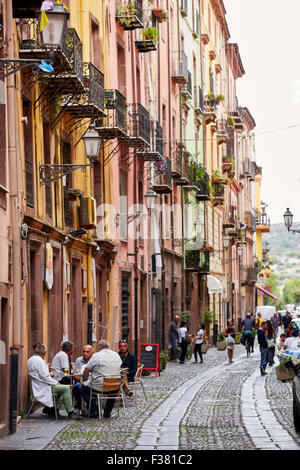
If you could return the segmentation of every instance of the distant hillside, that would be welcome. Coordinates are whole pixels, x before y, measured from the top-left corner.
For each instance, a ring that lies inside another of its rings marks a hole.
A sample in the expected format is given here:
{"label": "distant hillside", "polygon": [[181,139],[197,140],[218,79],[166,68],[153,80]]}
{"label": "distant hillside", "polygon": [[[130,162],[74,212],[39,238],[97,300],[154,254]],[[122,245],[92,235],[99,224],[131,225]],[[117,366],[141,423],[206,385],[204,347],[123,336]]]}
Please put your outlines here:
{"label": "distant hillside", "polygon": [[[269,257],[273,260],[272,271],[278,275],[279,281],[282,288],[287,280],[296,278],[300,278],[300,233],[288,233],[288,232],[284,224],[274,224],[270,226],[272,231],[268,234],[263,234],[263,242],[269,242]],[[300,229],[300,223],[293,223],[293,229]]]}

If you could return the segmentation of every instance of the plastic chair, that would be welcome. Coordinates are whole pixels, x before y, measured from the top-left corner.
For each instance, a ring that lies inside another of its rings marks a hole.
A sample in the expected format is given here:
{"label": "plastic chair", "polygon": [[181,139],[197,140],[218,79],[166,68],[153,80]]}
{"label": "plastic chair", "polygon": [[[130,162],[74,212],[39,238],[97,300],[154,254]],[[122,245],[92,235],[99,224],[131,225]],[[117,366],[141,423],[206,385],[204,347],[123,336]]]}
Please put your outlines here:
{"label": "plastic chair", "polygon": [[147,397],[144,386],[142,378],[142,372],[144,365],[142,364],[138,364],[138,366],[136,374],[134,378],[134,382],[129,383],[131,388],[133,385],[134,389],[136,386],[141,386],[142,389],[145,397],[147,400]]}
{"label": "plastic chair", "polygon": [[[25,417],[26,420],[30,415],[33,407],[35,403],[40,403],[34,396],[32,386],[32,381],[30,377],[29,376],[30,395],[30,400]],[[54,391],[53,386],[51,386],[51,389],[54,406],[55,414],[55,419],[57,419],[57,415],[56,398],[57,396]]]}
{"label": "plastic chair", "polygon": [[124,397],[123,386],[125,379],[125,375],[121,376],[109,376],[103,377],[103,391],[97,391],[92,388],[93,382],[89,385],[91,389],[89,404],[88,413],[88,417],[90,417],[90,413],[92,397],[95,396],[97,397],[98,408],[99,414],[99,420],[102,416],[103,402],[104,401],[112,399],[116,400],[118,407],[118,417],[119,415],[120,401],[122,401],[125,416],[126,418],[126,408],[125,404],[126,402]]}

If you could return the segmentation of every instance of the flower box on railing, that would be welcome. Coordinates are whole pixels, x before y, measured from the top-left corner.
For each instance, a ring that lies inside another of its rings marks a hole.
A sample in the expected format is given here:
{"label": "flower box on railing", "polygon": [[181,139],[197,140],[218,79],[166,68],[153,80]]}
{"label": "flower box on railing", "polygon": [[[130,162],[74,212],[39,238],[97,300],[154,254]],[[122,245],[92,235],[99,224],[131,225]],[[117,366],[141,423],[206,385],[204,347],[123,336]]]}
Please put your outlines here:
{"label": "flower box on railing", "polygon": [[153,13],[156,18],[156,19],[158,22],[159,23],[163,23],[161,22],[167,21],[168,17],[168,12],[162,8],[161,8],[158,7],[153,9]]}
{"label": "flower box on railing", "polygon": [[67,190],[68,198],[69,200],[74,201],[78,198],[80,199],[84,196],[84,192],[78,189],[74,188],[70,188]]}

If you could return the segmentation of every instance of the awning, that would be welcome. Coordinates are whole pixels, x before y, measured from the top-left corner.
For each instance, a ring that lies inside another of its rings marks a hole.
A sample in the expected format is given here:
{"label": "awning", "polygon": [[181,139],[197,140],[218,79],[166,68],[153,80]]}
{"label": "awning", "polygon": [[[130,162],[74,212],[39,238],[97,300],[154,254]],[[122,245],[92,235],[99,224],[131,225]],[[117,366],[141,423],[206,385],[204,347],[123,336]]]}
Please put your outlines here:
{"label": "awning", "polygon": [[267,290],[263,288],[257,284],[255,284],[255,287],[265,294],[269,296],[274,299],[274,300],[276,303],[280,300],[277,297]]}
{"label": "awning", "polygon": [[211,294],[218,294],[223,293],[223,287],[221,283],[218,278],[215,277],[210,275],[207,275],[207,281],[208,293]]}

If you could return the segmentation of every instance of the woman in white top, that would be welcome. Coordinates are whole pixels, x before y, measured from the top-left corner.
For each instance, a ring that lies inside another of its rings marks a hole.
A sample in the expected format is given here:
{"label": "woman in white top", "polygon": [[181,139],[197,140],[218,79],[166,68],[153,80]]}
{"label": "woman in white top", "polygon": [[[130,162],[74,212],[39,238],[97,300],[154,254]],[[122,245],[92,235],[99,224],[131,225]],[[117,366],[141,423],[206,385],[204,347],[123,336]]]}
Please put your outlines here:
{"label": "woman in white top", "polygon": [[198,326],[198,330],[196,335],[193,339],[194,344],[195,342],[194,351],[194,355],[195,359],[194,363],[196,363],[198,362],[197,358],[199,353],[200,363],[203,363],[202,352],[203,351],[201,351],[204,338],[204,332],[205,326],[203,323],[199,323]]}
{"label": "woman in white top", "polygon": [[180,361],[181,364],[184,364],[187,350],[187,347],[190,341],[189,336],[190,338],[190,336],[187,331],[186,325],[187,323],[186,321],[182,321],[179,329],[178,330],[179,340],[179,344],[181,348],[181,352]]}

